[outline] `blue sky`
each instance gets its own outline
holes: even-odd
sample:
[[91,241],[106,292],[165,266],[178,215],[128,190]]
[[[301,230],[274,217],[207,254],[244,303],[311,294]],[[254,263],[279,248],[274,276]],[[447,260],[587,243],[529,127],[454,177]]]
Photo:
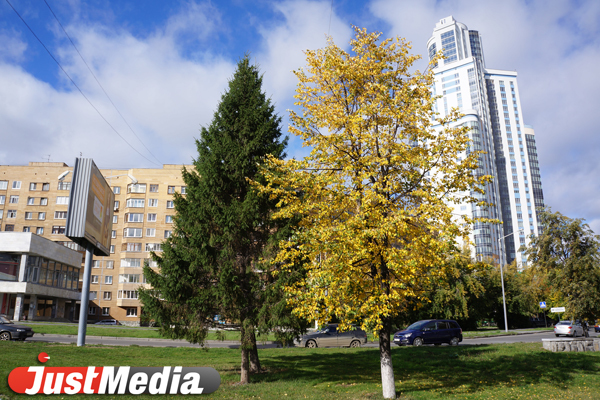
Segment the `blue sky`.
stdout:
[[[402,36],[413,42],[413,52],[422,54],[436,22],[450,15],[482,35],[487,68],[517,70],[524,121],[535,128],[546,204],[569,216],[585,218],[596,232],[600,232],[600,136],[595,118],[599,109],[600,77],[597,72],[600,61],[600,1],[535,0],[473,1],[469,0],[273,1],[190,1],[128,0],[110,1],[46,0],[127,122],[119,116],[69,42],[43,0],[9,0],[104,117],[136,150],[132,149],[108,126],[64,75],[5,0],[0,2],[0,165],[24,165],[31,161],[61,161],[71,165],[76,156],[92,157],[101,168],[134,168],[189,163],[196,154],[194,141],[201,126],[207,126],[239,58],[248,53],[264,74],[264,89],[272,99],[287,131],[287,109],[292,108],[296,80],[291,71],[304,66],[303,50],[324,47],[328,32],[339,46],[348,46],[353,25],[383,32],[385,37]],[[291,137],[288,155],[299,157],[306,153],[299,140]],[[424,69],[424,61],[415,66]]]

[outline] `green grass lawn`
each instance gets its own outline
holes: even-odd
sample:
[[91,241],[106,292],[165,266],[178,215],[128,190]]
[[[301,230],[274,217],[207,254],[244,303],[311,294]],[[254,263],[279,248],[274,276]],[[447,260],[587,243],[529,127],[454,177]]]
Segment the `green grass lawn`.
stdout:
[[[127,327],[121,326],[95,326],[91,324],[86,327],[86,336],[106,336],[121,337],[144,338],[164,338],[158,334],[158,329],[152,328]],[[49,334],[78,335],[78,326],[75,324],[48,324],[22,323],[28,326],[32,327],[36,335]],[[240,335],[239,331],[220,330],[223,335],[223,340],[240,340]],[[216,331],[209,331],[208,340],[220,340]],[[276,340],[274,335],[259,336],[258,341]]]
[[[206,398],[229,399],[381,399],[379,356],[377,349],[317,349],[291,348],[258,350],[265,373],[251,375],[251,385],[238,386],[240,351],[231,349],[212,349],[88,346],[78,348],[74,345],[48,344],[32,342],[0,342],[0,399],[30,398],[26,395],[16,395],[7,387],[7,375],[15,367],[40,365],[36,356],[42,351],[48,353],[51,358],[46,366],[206,366],[215,368],[220,373],[222,381],[220,388]],[[394,346],[392,351],[398,397],[407,400],[428,399],[596,399],[600,390],[600,353],[552,353],[542,349],[541,343],[522,343],[506,345],[398,347]],[[109,398],[140,399],[153,396],[59,396],[66,398],[105,399]]]

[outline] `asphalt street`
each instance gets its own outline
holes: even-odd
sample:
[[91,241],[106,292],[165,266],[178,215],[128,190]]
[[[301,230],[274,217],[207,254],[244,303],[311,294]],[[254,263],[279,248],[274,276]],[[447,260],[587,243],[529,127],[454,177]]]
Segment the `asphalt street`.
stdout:
[[[201,346],[182,340],[158,339],[126,338],[121,338],[98,336],[87,336],[85,342],[86,344],[91,345],[100,344],[110,346],[129,346],[133,345],[155,347],[194,347],[198,348]],[[552,330],[546,331],[521,331],[516,335],[509,335],[468,339],[463,340],[460,345],[472,345],[527,342],[540,342],[544,338],[555,338],[554,334]],[[27,341],[36,342],[59,343],[76,343],[77,339],[76,335],[65,335],[37,334],[32,338],[27,339]],[[207,341],[205,348],[238,348],[240,342],[230,341]],[[258,348],[275,348],[280,347],[276,342],[260,342]],[[378,347],[378,342],[369,342],[362,347]],[[590,332],[590,337],[600,337],[598,333]]]

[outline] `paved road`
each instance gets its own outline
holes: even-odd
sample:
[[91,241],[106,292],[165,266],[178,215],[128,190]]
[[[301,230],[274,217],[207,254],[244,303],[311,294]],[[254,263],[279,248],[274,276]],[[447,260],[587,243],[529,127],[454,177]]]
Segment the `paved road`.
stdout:
[[[182,340],[156,339],[122,338],[91,336],[86,337],[86,344],[101,344],[111,346],[128,346],[132,345],[156,347],[201,347]],[[523,334],[482,338],[464,339],[461,345],[472,345],[525,342],[541,342],[541,338],[555,338],[552,330],[542,332],[538,331],[531,332],[521,331]],[[76,335],[47,335],[37,334],[32,338],[27,341],[41,342],[76,343],[77,339]],[[206,347],[213,348],[239,348],[239,343],[232,341],[208,341]],[[258,348],[275,348],[280,347],[274,342],[264,342],[259,344]],[[378,342],[370,342],[363,347],[378,347]],[[599,334],[590,331],[590,337],[600,337]]]

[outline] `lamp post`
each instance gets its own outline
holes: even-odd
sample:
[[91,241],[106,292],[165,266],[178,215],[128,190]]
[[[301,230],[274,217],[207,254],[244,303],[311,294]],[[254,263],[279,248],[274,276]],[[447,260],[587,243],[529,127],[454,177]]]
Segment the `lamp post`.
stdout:
[[[504,318],[505,328],[505,332],[508,332],[507,313],[506,307],[505,290],[504,286],[503,269],[503,265],[505,262],[505,260],[501,258],[500,268],[501,276],[501,282],[502,292],[503,304]],[[498,247],[501,248],[501,240],[509,236],[514,235],[515,232],[513,232],[511,232],[511,233],[502,237],[498,239]],[[517,232],[521,232],[525,230],[520,228]]]

